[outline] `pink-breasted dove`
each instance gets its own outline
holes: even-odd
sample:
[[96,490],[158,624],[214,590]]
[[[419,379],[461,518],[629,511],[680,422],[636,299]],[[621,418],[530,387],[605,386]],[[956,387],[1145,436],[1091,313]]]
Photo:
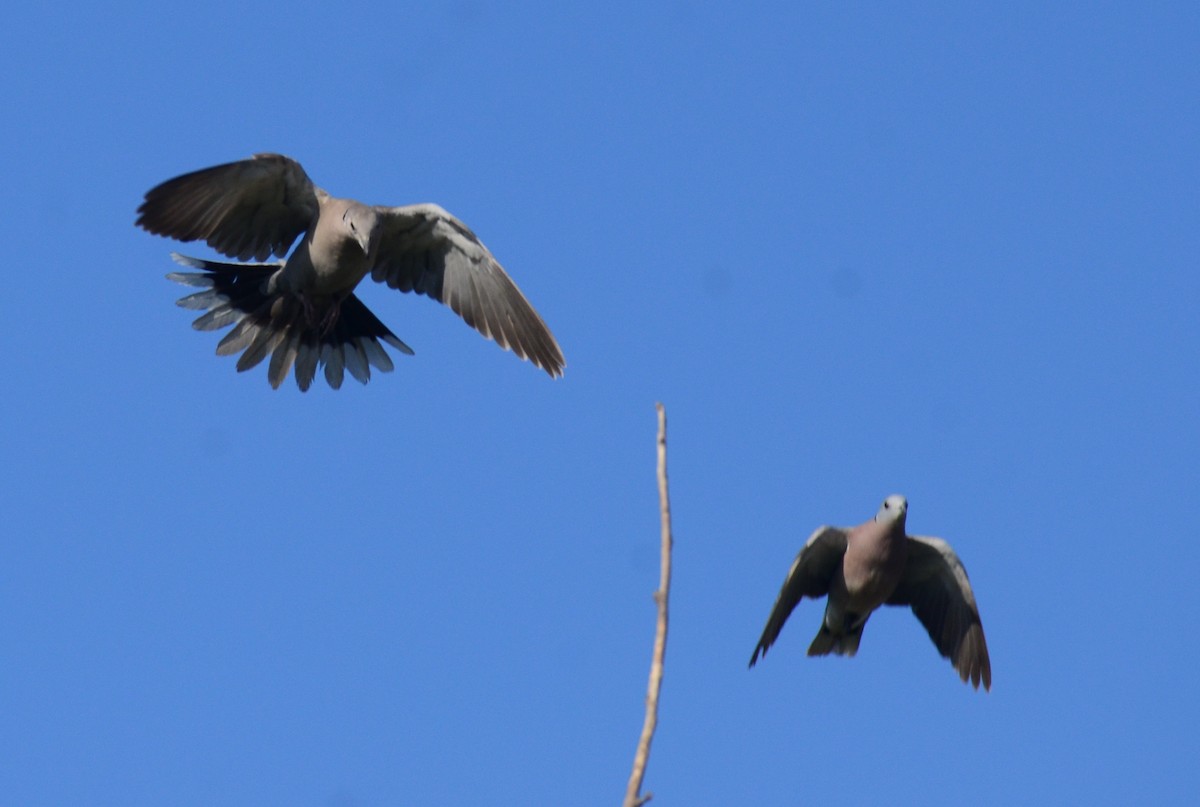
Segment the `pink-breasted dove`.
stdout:
[[792,564],[750,662],[751,667],[772,646],[788,618],[801,599],[829,595],[820,629],[808,649],[808,656],[833,654],[855,656],[864,627],[872,612],[883,605],[910,606],[927,631],[941,655],[951,661],[962,680],[990,691],[992,669],[976,602],[964,567],[950,545],[937,538],[906,535],[907,500],[898,494],[887,497],[874,519],[852,528],[823,526],[814,531]]
[[[307,391],[319,366],[331,387],[340,388],[345,371],[366,384],[372,367],[389,372],[394,366],[379,340],[410,356],[413,350],[393,334],[353,293],[366,276],[398,290],[423,294],[446,304],[481,334],[556,377],[561,375],[566,361],[552,333],[487,248],[462,222],[434,203],[398,207],[372,206],[332,196],[313,184],[298,162],[278,154],[257,154],[253,158],[200,170],[166,181],[146,193],[136,224],[149,232],[185,241],[202,240],[221,254],[243,261],[288,257],[271,263],[225,263],[173,255],[176,262],[201,272],[168,274],[169,279],[204,290],[179,300],[182,307],[206,311],[192,325],[202,331],[234,326],[216,347],[219,355],[240,353],[237,370],[248,370],[270,356],[268,380],[277,389],[294,365],[297,385]],[[304,236],[289,256],[288,251],[299,236]]]

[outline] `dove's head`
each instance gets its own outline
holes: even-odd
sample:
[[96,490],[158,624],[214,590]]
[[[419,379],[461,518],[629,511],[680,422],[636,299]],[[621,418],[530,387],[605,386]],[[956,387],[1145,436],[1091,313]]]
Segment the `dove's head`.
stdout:
[[369,256],[378,240],[381,227],[381,217],[376,209],[359,203],[355,203],[348,206],[343,214],[343,222],[351,236],[360,246],[364,254]]
[[875,517],[876,522],[904,521],[907,511],[907,500],[903,495],[893,494],[885,499]]

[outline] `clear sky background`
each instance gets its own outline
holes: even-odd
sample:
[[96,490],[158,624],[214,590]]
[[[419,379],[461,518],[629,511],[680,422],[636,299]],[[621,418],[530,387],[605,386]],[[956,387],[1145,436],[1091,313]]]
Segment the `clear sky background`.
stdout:
[[[1197,456],[1200,449],[1200,8],[1194,3],[687,4],[295,3],[15,4],[1,31],[5,378],[0,396],[0,802],[15,805],[603,805],[620,803],[641,723],[659,574],[654,402],[668,407],[676,572],[660,724],[645,784],[658,805],[1195,804],[1200,788]],[[132,226],[143,192],[167,177],[262,151],[289,153],[328,191],[374,203],[438,202],[467,222],[497,255],[559,338],[569,365],[558,382],[484,340],[439,304],[369,283],[361,297],[417,353],[364,386],[270,389],[264,366],[241,375],[173,301],[187,291],[165,280],[171,249],[210,257]],[[907,610],[876,614],[855,660],[805,658],[822,606],[804,602],[763,664],[745,667],[791,559],[815,526],[863,522],[890,492],[908,495],[910,531],[949,539],[970,571],[991,651],[995,683],[990,695],[965,687]]]

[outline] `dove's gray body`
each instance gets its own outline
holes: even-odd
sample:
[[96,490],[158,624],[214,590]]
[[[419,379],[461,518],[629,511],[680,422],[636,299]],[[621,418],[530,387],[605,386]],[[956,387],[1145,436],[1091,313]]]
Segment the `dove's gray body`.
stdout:
[[278,277],[278,285],[291,291],[317,296],[340,297],[352,291],[368,274],[377,256],[380,217],[373,208],[351,200],[325,196],[314,221],[297,247],[288,258]]
[[867,618],[890,597],[903,572],[908,550],[903,518],[883,521],[872,520],[847,531],[844,540],[845,549],[840,563],[836,564],[830,586],[822,627],[808,652],[813,655],[831,652],[853,656],[857,649]]
[[136,223],[150,232],[186,241],[203,240],[224,255],[245,261],[286,255],[299,235],[304,237],[283,263],[225,263],[175,256],[177,261],[204,274],[171,274],[173,280],[208,289],[180,300],[181,305],[206,311],[194,325],[203,330],[235,325],[217,348],[220,355],[244,351],[237,369],[248,369],[270,355],[269,381],[277,388],[295,363],[297,385],[306,390],[320,364],[331,386],[340,386],[343,368],[365,383],[371,366],[386,371],[393,367],[379,339],[404,353],[413,353],[354,296],[354,289],[368,274],[393,288],[424,294],[447,304],[482,334],[557,377],[566,363],[548,328],[488,250],[466,226],[437,205],[373,206],[332,196],[314,185],[297,162],[279,154],[260,154],[251,159],[200,170],[165,182],[147,193]]
[[820,527],[810,537],[792,565],[750,661],[750,667],[773,645],[790,614],[803,597],[816,598],[829,595],[821,626],[808,651],[808,655],[834,654],[852,656],[857,652],[864,626],[874,610],[883,605],[910,605],[942,655],[950,659],[963,680],[990,689],[991,675],[990,660],[975,600],[964,568],[950,546],[940,539],[905,535],[907,503],[903,496],[889,496],[874,519],[854,528]]

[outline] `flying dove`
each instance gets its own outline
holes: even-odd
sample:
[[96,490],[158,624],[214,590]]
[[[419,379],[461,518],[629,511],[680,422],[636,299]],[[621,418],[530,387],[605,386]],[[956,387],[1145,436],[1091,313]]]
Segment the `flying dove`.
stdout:
[[307,391],[320,365],[331,388],[340,388],[345,371],[364,384],[370,379],[370,365],[385,373],[394,367],[380,340],[404,354],[413,354],[353,293],[366,275],[399,291],[422,293],[449,306],[480,333],[558,378],[566,360],[547,326],[490,252],[467,226],[438,205],[372,206],[333,196],[313,184],[298,162],[283,155],[264,153],[249,159],[200,170],[164,182],[146,193],[136,224],[151,233],[186,241],[202,240],[221,254],[242,261],[284,257],[299,235],[303,237],[287,259],[268,263],[224,263],[171,254],[178,263],[201,272],[168,274],[171,280],[204,289],[178,301],[182,307],[205,311],[192,325],[202,331],[234,326],[216,347],[219,356],[242,352],[236,368],[244,372],[270,356],[268,380],[277,389],[294,365],[297,385]]
[[990,691],[991,667],[982,625],[965,568],[949,544],[937,538],[905,535],[907,500],[898,494],[887,497],[873,520],[852,528],[822,526],[814,531],[793,562],[749,664],[750,668],[772,646],[794,608],[803,597],[816,598],[828,595],[822,624],[808,651],[809,656],[833,654],[855,656],[866,623],[873,611],[885,604],[910,606],[943,657],[949,658],[963,681]]

